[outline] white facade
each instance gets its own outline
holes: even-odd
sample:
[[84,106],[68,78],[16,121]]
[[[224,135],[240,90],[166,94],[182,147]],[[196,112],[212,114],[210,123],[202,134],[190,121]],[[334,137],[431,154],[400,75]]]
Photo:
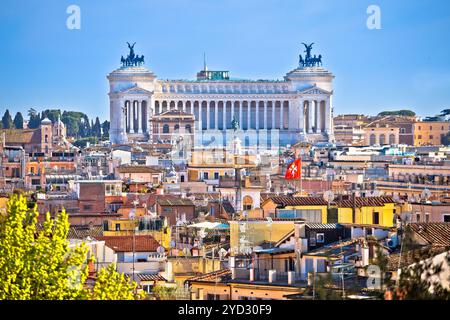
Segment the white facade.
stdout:
[[333,141],[333,74],[322,67],[300,67],[288,73],[282,81],[274,80],[235,80],[227,78],[221,78],[214,80],[160,80],[149,70],[141,66],[124,66],[107,75],[110,85],[110,139],[113,144],[125,143],[129,140],[140,139],[147,139],[152,132],[149,121],[151,116],[172,109],[178,109],[195,115],[195,128],[196,144],[207,144],[211,136],[215,137],[214,141],[227,145],[233,138],[234,131],[231,125],[233,118],[238,120],[240,129],[247,137],[243,142],[244,146],[264,144],[262,140],[269,136],[275,137],[280,145],[292,144],[302,140]]

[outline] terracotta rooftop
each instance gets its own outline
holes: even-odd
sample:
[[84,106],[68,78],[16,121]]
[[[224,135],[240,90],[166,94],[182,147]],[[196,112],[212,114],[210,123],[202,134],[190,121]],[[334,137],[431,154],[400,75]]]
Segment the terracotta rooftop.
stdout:
[[169,196],[171,197],[157,198],[157,202],[159,205],[166,206],[192,206],[194,205],[192,201],[189,199],[185,198],[181,198],[173,196]]
[[308,206],[323,206],[329,204],[321,197],[303,197],[281,196],[276,196],[270,198],[274,203],[278,205],[283,207],[288,206],[303,206],[301,205]]
[[[102,236],[95,238],[100,241],[105,241],[106,246],[112,249],[116,252],[133,252],[133,235],[127,236]],[[160,245],[151,235],[135,235],[134,248],[136,252],[155,252]]]
[[[395,203],[394,199],[392,197],[388,196],[381,196],[379,197],[370,197],[366,198],[358,197],[355,198],[355,206],[358,207],[370,207],[377,206],[381,207],[388,203]],[[353,206],[353,200],[351,199],[347,199],[349,200],[335,201],[334,203],[337,207],[344,208],[352,208]]]
[[437,223],[414,223],[407,225],[411,230],[415,232],[415,234],[429,244],[433,246],[437,246],[450,247],[450,223],[442,222]]
[[146,166],[122,166],[124,167],[119,167],[118,170],[119,173],[160,173],[163,171],[152,167]]
[[231,270],[229,269],[223,269],[221,270],[212,272],[198,276],[190,278],[185,281],[189,282],[193,281],[198,282],[226,282],[227,280],[231,280]]
[[5,133],[5,141],[7,145],[16,144],[39,144],[41,141],[40,129],[0,129],[0,133]]

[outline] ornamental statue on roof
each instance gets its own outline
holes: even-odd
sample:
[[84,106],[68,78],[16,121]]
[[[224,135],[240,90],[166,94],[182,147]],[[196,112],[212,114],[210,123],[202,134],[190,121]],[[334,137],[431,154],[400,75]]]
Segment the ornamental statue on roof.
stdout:
[[144,64],[145,63],[144,59],[144,55],[140,56],[139,55],[135,55],[134,51],[134,47],[136,43],[135,41],[132,46],[131,44],[127,42],[128,46],[128,47],[130,50],[129,54],[128,54],[127,58],[125,58],[122,56],[121,55],[121,60],[122,66],[139,66]]
[[301,54],[299,56],[299,66],[300,68],[311,67],[322,66],[322,55],[314,56],[311,55],[312,47],[315,43],[308,44],[302,43],[305,47],[305,51],[306,55],[304,60]]

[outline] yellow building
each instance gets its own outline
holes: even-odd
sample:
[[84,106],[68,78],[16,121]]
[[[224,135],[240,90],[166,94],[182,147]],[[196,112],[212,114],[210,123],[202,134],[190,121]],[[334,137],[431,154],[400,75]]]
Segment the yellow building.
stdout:
[[277,242],[295,229],[295,223],[299,219],[294,219],[284,220],[275,218],[271,221],[263,219],[253,219],[237,221],[229,221],[230,225],[230,241],[231,255],[235,255],[244,254],[250,251],[250,249],[265,243],[277,243]]
[[321,197],[303,197],[281,196],[275,196],[277,197],[272,197],[264,201],[261,206],[263,210],[263,217],[294,218],[302,218],[309,222],[328,223],[328,202]]
[[353,201],[353,199],[338,201],[332,206],[338,209],[338,223],[347,224],[369,225],[374,226],[372,225],[383,227],[395,227],[395,215],[400,207],[396,207],[394,200],[390,197],[376,197],[362,198],[358,197]]
[[449,132],[450,132],[450,122],[446,121],[429,121],[425,122],[418,122],[414,123],[414,146],[423,146],[438,145],[442,145],[441,138]]
[[171,231],[170,227],[168,227],[166,222],[158,219],[154,220],[134,219],[136,220],[128,219],[121,218],[119,219],[114,219],[108,220],[104,222],[104,227],[103,236],[121,236],[132,235],[134,231],[136,235],[151,235],[157,241],[166,249],[170,248],[171,235]]

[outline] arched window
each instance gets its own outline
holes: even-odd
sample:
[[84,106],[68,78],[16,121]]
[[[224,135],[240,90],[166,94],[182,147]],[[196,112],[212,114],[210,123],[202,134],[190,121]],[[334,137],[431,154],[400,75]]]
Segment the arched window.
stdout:
[[190,126],[189,124],[185,126],[185,129],[187,133],[192,133],[191,124]]
[[253,207],[253,199],[249,196],[248,195],[243,198],[243,210],[251,210]]
[[375,134],[371,134],[370,137],[370,138],[369,144],[371,145],[375,145],[376,143],[376,136]]
[[179,131],[179,126],[177,123],[174,127],[174,131],[177,132]]
[[386,143],[386,138],[385,134],[380,134],[379,139],[379,144],[381,145],[385,145]]
[[169,126],[170,125],[167,124],[163,125],[163,133],[169,133]]
[[45,138],[45,143],[48,143],[48,136],[46,133]]
[[396,143],[395,135],[394,134],[390,134],[389,137],[389,144],[390,144],[392,145]]

